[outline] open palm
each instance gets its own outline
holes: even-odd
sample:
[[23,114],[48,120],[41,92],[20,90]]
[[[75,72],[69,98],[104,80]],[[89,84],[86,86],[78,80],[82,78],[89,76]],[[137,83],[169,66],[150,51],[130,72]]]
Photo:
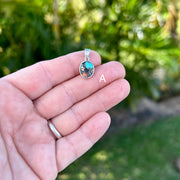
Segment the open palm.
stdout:
[[[100,66],[101,61],[100,56],[94,51],[90,51],[90,59],[96,67],[96,71],[93,77],[87,80],[82,78],[78,73],[79,64],[84,60],[84,51],[79,51],[51,60],[43,61],[4,77],[0,79],[0,169],[1,179],[16,179],[20,180],[23,179],[30,180],[39,179],[48,180],[55,179],[58,172],[62,170],[89,149],[104,133],[108,129],[110,122],[110,117],[105,111],[118,103],[128,95],[130,88],[128,82],[124,79],[125,71],[122,65],[117,62],[111,62]],[[63,136],[62,138],[56,140],[52,133],[49,129],[47,123],[49,119]],[[103,73],[106,81],[98,82]]]

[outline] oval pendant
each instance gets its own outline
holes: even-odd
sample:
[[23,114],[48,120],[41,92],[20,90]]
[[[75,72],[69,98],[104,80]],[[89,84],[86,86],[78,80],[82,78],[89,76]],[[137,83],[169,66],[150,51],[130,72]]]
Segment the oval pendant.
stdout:
[[82,77],[85,78],[89,78],[93,76],[95,69],[93,63],[92,63],[89,61],[84,61],[80,64],[79,69],[79,71]]

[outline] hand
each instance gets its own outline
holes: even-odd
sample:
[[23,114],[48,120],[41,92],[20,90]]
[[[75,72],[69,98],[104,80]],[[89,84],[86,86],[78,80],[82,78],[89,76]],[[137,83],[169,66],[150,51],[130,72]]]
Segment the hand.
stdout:
[[[124,99],[128,94],[130,90],[129,83],[124,79],[125,73],[124,67],[119,62],[110,62],[101,66],[100,56],[94,51],[90,51],[90,58],[96,68],[94,76],[87,80],[82,78],[79,74],[79,66],[84,58],[84,51],[80,51],[63,56],[52,60],[44,61],[38,63],[11,74],[0,79],[0,169],[1,179],[5,180],[16,179],[20,180],[23,179],[30,180],[39,179],[48,180],[55,179],[58,172],[62,170],[88,150],[105,132],[108,128],[110,124],[110,117],[105,111],[109,109]],[[50,118],[56,129],[64,136],[57,141],[48,127],[47,122]],[[103,74],[107,82],[99,81],[102,74]]]

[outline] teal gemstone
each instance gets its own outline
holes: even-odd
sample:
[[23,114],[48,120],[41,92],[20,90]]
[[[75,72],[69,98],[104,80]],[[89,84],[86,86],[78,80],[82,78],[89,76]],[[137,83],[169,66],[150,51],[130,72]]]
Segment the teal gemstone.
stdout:
[[85,62],[85,67],[88,69],[93,69],[94,67],[92,63],[88,61]]
[[94,72],[94,65],[89,61],[84,61],[80,64],[79,71],[82,77],[87,78],[89,78],[93,76]]

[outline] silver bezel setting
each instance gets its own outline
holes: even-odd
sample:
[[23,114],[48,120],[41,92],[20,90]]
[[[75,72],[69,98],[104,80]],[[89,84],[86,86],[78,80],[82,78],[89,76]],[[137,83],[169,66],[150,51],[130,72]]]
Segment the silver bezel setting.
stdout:
[[[86,79],[87,79],[91,78],[94,74],[95,70],[94,66],[92,62],[88,60],[84,60],[83,63],[82,61],[79,67],[79,72],[82,77]],[[93,67],[93,71],[91,75],[92,76],[87,77],[83,76],[81,72],[81,69],[80,69],[82,65],[84,62],[88,62],[92,63]],[[89,58],[88,57],[88,59],[89,59]]]

